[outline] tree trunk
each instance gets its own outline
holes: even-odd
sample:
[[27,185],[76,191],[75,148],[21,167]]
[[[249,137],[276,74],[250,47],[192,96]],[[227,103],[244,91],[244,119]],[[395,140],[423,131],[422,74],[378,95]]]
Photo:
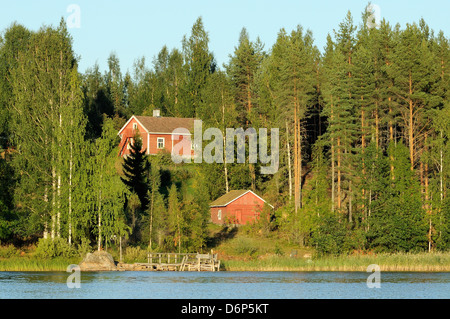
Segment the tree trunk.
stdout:
[[296,215],[297,215],[298,207],[299,194],[298,192],[299,188],[298,177],[299,172],[298,171],[298,144],[297,123],[297,110],[295,106],[294,111],[294,210]]
[[353,218],[352,213],[352,183],[353,182],[349,181],[349,223],[353,222],[352,221],[352,216]]
[[102,189],[101,191],[102,183],[102,175],[100,175],[99,193],[98,206],[98,251],[102,250],[101,249],[102,233],[102,216],[101,212],[102,196]]
[[[47,220],[44,215],[45,220],[44,221],[44,225],[43,238],[46,239],[48,238],[48,224]],[[48,189],[46,185],[44,192],[44,202],[48,203]],[[47,208],[47,205],[46,206]]]
[[[230,192],[229,191],[228,175],[228,171],[227,166],[225,152],[224,153],[224,175],[225,181],[226,193]],[[225,137],[223,138],[224,140],[224,150],[225,148]]]
[[[365,118],[364,106],[362,106],[361,113],[361,131],[362,135],[361,140],[361,146],[362,162],[362,176],[365,177],[365,164],[364,160],[365,144],[365,127],[364,116]],[[365,215],[366,210],[365,203],[365,191],[364,186],[361,191],[362,195],[362,209]],[[349,218],[350,222],[351,221],[351,217],[350,215]],[[363,100],[363,96],[361,96],[361,100]],[[350,214],[351,215],[351,211]]]
[[299,191],[298,205],[299,209],[302,208],[302,138],[301,131],[300,120],[298,120],[298,168],[298,180],[299,188],[298,193]]
[[331,173],[332,177],[331,186],[331,194],[332,212],[336,211],[335,210],[335,159],[334,142],[334,138],[332,138],[331,141]]
[[378,106],[378,102],[376,102],[375,105],[375,136],[376,148],[378,151],[379,147],[379,121]]
[[[442,205],[444,196],[443,187],[443,148],[441,143],[440,149],[440,175],[440,201],[442,207]],[[443,133],[442,131],[440,133],[441,139],[441,141],[443,137]],[[443,143],[442,141],[440,142]]]
[[52,241],[55,237],[56,231],[56,170],[54,165],[53,163],[52,172],[52,215],[51,219],[52,219],[51,231],[51,235]]
[[414,121],[413,114],[413,109],[414,105],[412,99],[411,100],[412,88],[412,76],[410,71],[409,78],[409,93],[410,97],[409,98],[409,145],[410,161],[411,165],[410,168],[412,172],[414,168],[414,140],[413,119]]
[[178,230],[177,228],[178,234],[178,252],[181,253],[181,248],[182,244],[181,237],[181,233],[180,218],[179,214],[180,214],[179,210],[177,208],[177,226]]
[[[390,116],[389,123],[389,138],[391,144],[394,140],[393,124],[392,119],[392,107],[390,101],[391,103],[391,97],[388,98],[389,106],[389,112]],[[394,180],[395,178],[393,162],[394,164],[394,158],[392,154],[390,156],[390,165],[391,179]]]
[[68,205],[68,233],[69,231],[68,240],[70,246],[72,242],[72,179],[73,159],[73,144],[71,140],[70,143],[70,151],[69,172],[69,184]]
[[251,99],[251,91],[250,87],[251,83],[250,71],[248,65],[247,68],[247,88],[246,86],[247,94],[247,103],[248,113],[252,112],[251,111],[252,106]]
[[286,119],[286,139],[287,153],[288,169],[288,173],[289,191],[289,201],[293,200],[292,199],[292,179],[291,162],[289,136],[288,122]]
[[[332,177],[331,190],[331,201],[332,205],[331,209],[333,213],[335,210],[335,156],[334,141],[334,137],[332,137],[331,140],[331,167],[332,171],[331,173]],[[331,103],[331,122],[333,122],[333,96],[330,97]]]
[[154,199],[154,190],[152,190],[151,200],[150,213],[150,217],[149,234],[149,250],[153,249],[152,248],[152,239],[153,221],[153,217]]
[[338,211],[342,210],[341,209],[341,158],[340,137],[338,137],[337,142],[337,148],[338,146],[337,153],[337,194],[338,200],[337,198],[338,204]]
[[61,173],[59,170],[58,174],[58,178],[57,195],[57,233],[56,235],[59,239],[60,237],[61,225]]
[[[226,193],[230,192],[229,191],[228,176],[227,164],[226,159],[226,139],[225,134],[222,134],[223,138],[223,147],[224,153],[223,151],[224,161],[224,175],[225,181]],[[224,98],[223,89],[221,90],[222,108],[222,121],[223,131],[225,131],[225,107]]]
[[[364,119],[365,113],[363,108],[361,111],[361,144],[362,151],[364,154],[365,144],[365,126],[364,128],[365,122],[364,124]],[[363,97],[361,97],[361,100],[363,100]]]
[[122,264],[123,261],[122,246],[122,236],[120,236],[119,239],[119,260]]

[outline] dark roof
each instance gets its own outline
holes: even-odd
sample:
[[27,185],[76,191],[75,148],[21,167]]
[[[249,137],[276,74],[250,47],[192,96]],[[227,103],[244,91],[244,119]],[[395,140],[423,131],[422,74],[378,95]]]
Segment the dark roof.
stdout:
[[211,207],[216,206],[225,206],[229,203],[248,192],[250,191],[248,190],[232,190],[230,191],[224,195],[218,198],[210,204]]
[[194,124],[194,118],[188,118],[166,117],[140,116],[135,116],[140,123],[146,128],[148,132],[161,133],[171,133],[177,128],[184,128],[188,129],[193,134]]

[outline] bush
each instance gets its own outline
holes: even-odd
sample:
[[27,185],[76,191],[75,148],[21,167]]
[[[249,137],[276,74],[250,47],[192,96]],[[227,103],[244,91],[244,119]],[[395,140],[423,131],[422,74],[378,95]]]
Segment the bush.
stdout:
[[284,252],[283,251],[279,246],[280,245],[276,244],[274,249],[274,253],[278,256],[284,256]]
[[331,215],[326,216],[322,216],[319,224],[312,236],[312,242],[316,249],[316,253],[320,256],[321,255],[338,255],[346,252],[347,244],[347,238],[346,238],[348,234],[344,220],[340,222],[337,216]]
[[17,249],[11,244],[7,246],[0,247],[0,258],[9,258],[15,256],[19,256],[20,254],[20,250]]
[[86,238],[83,238],[81,244],[78,244],[78,253],[79,253],[81,257],[85,257],[86,255],[92,251],[92,249],[90,245],[90,240]]
[[259,249],[252,242],[252,241],[245,238],[240,238],[236,241],[235,245],[234,250],[236,254],[241,255],[247,255],[250,257],[256,257],[259,252]]
[[66,240],[61,238],[48,239],[40,238],[35,253],[36,256],[42,258],[50,258],[62,256],[68,258],[74,257],[77,255],[77,251],[71,246],[70,246]]
[[130,263],[142,261],[146,261],[147,259],[147,251],[143,250],[139,247],[132,247],[130,246],[125,249],[124,261],[128,263]]

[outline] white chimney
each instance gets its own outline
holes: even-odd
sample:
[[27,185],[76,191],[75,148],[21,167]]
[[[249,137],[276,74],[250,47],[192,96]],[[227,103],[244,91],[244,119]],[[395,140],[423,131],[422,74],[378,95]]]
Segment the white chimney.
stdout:
[[154,109],[153,112],[153,117],[160,117],[160,110],[158,109]]

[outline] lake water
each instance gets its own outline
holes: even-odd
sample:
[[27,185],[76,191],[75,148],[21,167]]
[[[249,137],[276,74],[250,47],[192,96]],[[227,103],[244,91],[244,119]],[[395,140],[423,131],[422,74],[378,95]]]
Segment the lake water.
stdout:
[[368,288],[367,279],[370,274],[363,272],[81,272],[80,277],[80,288],[68,288],[67,279],[71,273],[61,272],[0,272],[0,299],[32,299],[36,298],[45,299],[57,298],[62,299],[114,299],[118,298],[149,299],[293,299],[335,299],[374,298],[389,299],[393,298],[400,299],[450,299],[450,273],[426,273],[382,272],[380,278],[380,288]]

